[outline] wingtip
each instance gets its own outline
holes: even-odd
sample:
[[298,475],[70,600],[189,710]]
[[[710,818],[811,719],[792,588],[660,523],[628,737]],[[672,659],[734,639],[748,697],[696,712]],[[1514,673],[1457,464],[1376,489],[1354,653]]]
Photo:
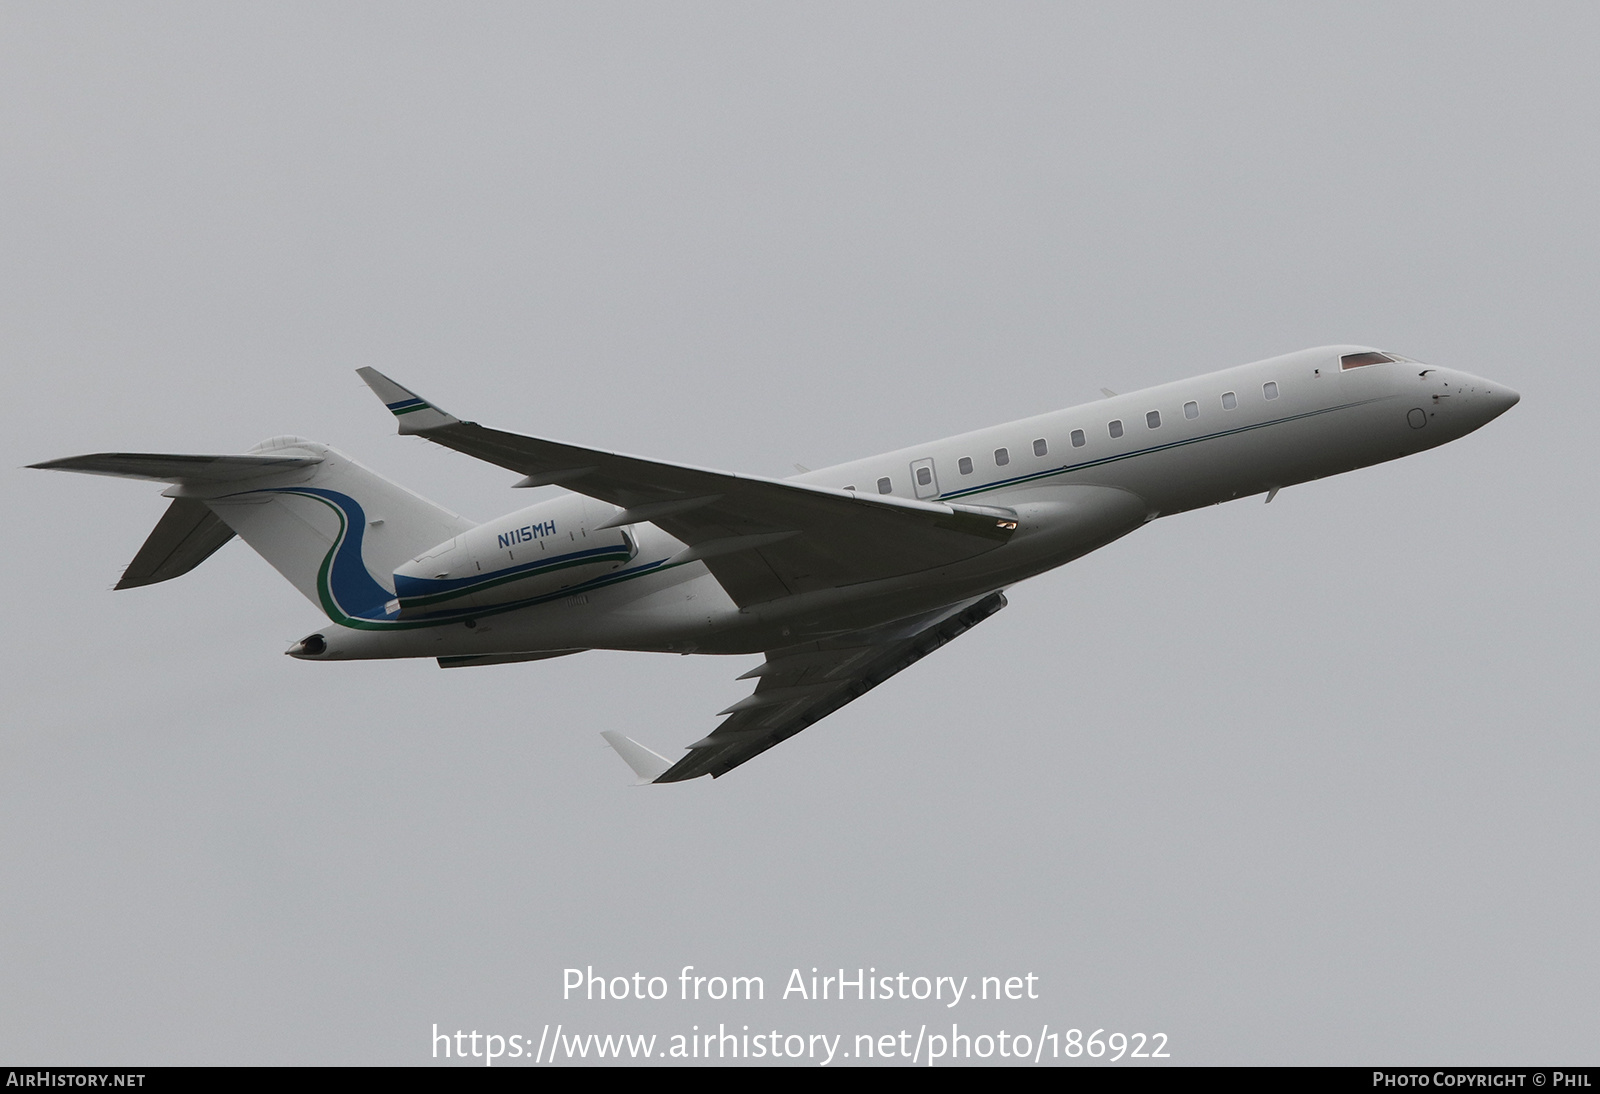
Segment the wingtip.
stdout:
[[672,761],[617,731],[601,731],[602,738],[634,772],[637,777],[636,786],[655,782],[659,777],[672,767]]
[[459,420],[373,368],[363,367],[356,370],[357,374],[396,417],[401,434],[424,433],[432,429],[459,422]]

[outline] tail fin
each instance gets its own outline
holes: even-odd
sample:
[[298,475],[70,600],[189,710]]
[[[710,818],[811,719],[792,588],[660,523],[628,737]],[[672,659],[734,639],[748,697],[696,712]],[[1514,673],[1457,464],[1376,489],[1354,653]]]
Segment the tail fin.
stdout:
[[405,561],[473,527],[473,523],[382,477],[330,447],[295,437],[280,437],[264,442],[244,456],[190,456],[112,453],[51,461],[34,467],[149,479],[175,484],[164,493],[176,499],[124,575],[120,588],[159,582],[188,572],[237,534],[335,622],[361,627],[388,625],[393,619],[392,571]]

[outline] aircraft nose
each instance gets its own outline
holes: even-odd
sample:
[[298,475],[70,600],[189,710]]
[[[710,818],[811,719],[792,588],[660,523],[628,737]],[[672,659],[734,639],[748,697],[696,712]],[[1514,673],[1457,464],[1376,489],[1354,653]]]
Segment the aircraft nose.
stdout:
[[1504,413],[1520,401],[1520,394],[1509,386],[1472,374],[1441,369],[1430,369],[1423,374],[1424,378],[1442,381],[1442,388],[1433,394],[1433,408],[1456,422],[1458,427],[1465,432],[1476,430]]
[[1520,394],[1516,391],[1503,385],[1491,385],[1485,393],[1489,411],[1489,420],[1504,413],[1520,401]]

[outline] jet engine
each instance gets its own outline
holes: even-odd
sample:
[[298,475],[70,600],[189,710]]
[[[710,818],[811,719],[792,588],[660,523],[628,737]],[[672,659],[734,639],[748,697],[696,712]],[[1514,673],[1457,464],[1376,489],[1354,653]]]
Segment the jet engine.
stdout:
[[570,493],[481,525],[427,550],[394,571],[394,582],[401,618],[416,618],[526,605],[594,587],[629,563],[638,551],[634,538],[625,527],[599,527],[618,512],[616,507]]

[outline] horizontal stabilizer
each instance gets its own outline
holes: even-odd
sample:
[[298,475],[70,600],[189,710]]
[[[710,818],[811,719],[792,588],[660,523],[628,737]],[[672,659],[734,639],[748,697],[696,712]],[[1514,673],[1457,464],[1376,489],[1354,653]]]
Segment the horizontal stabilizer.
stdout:
[[225,482],[284,472],[321,463],[321,456],[253,455],[202,455],[127,453],[99,453],[65,458],[29,465],[33,469],[51,469],[173,483],[186,482]]
[[237,534],[333,621],[344,625],[381,627],[397,624],[391,575],[396,567],[476,525],[388,480],[325,445],[296,436],[282,435],[266,439],[246,454],[206,455],[113,452],[70,457],[32,465],[39,469],[62,470],[172,483],[163,493],[175,501],[146,541],[116,587],[129,588],[167,580],[189,571]]
[[194,569],[234,537],[235,533],[203,502],[187,498],[176,498],[172,503],[127,568],[115,588],[122,589],[145,586],[176,578]]
[[602,731],[601,735],[634,772],[638,778],[635,785],[644,785],[654,781],[672,767],[672,762],[661,755],[616,731]]

